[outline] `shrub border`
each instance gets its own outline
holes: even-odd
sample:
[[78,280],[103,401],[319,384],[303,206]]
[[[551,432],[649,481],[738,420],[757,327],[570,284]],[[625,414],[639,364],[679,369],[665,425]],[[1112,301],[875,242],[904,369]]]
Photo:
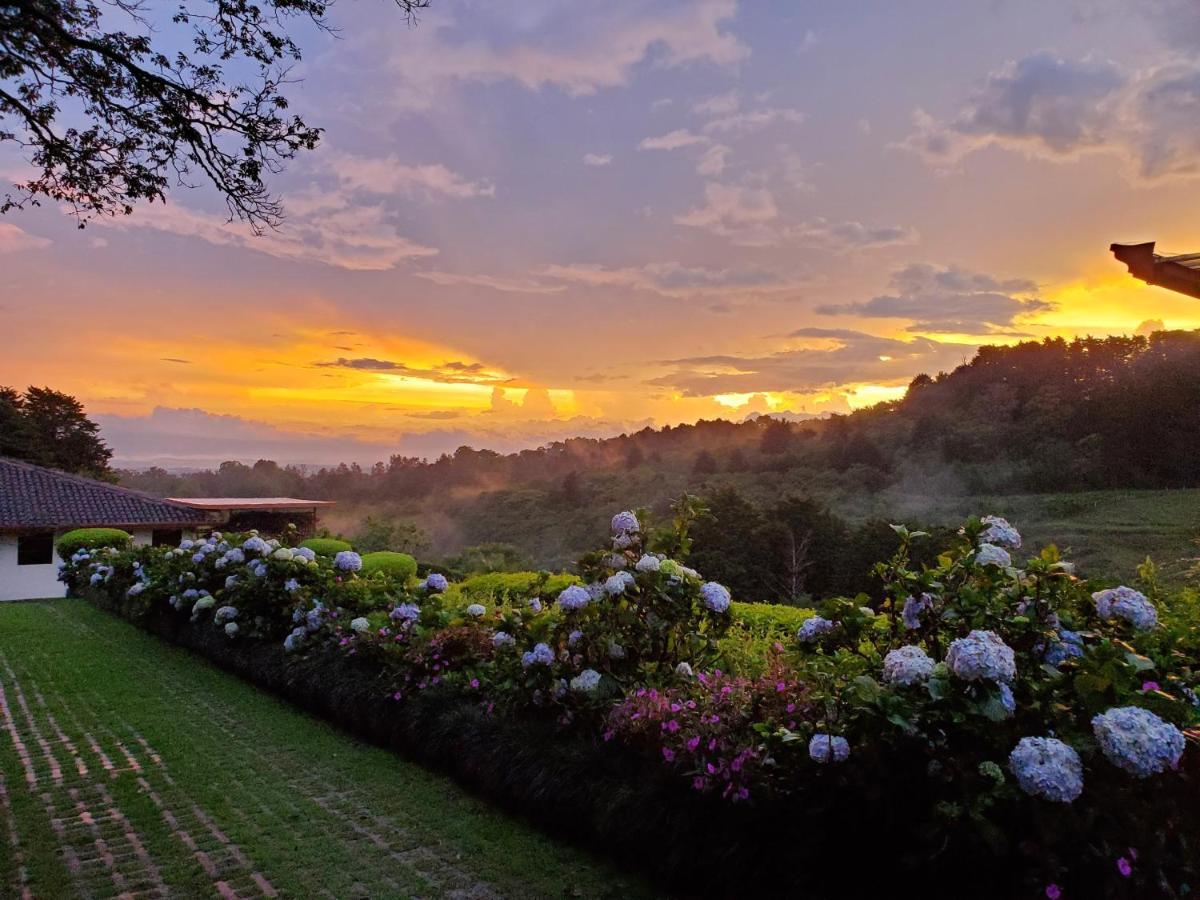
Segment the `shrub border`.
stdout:
[[896,797],[876,795],[869,807],[824,808],[818,823],[791,802],[764,797],[751,804],[734,804],[694,791],[679,773],[635,752],[614,752],[611,746],[575,733],[565,734],[550,721],[532,716],[488,715],[478,700],[443,688],[406,698],[400,715],[383,694],[379,671],[364,660],[326,648],[304,654],[287,654],[279,643],[243,638],[231,640],[209,621],[195,623],[160,607],[137,619],[102,592],[86,586],[73,595],[172,644],[198,654],[216,666],[360,738],[448,776],[474,794],[555,837],[636,872],[672,896],[812,898],[903,895],[940,896],[971,878],[973,897],[1010,897],[1020,889],[1008,870],[984,871],[978,859],[941,860],[941,865],[917,866],[906,854],[904,804]]

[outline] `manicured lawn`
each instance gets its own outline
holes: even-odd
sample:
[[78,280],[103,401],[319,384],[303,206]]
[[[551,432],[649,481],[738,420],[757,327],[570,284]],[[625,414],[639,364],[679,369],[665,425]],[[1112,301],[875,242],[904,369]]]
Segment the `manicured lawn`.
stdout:
[[0,896],[66,897],[70,896],[521,897],[619,897],[648,895],[643,885],[589,856],[494,810],[446,780],[347,735],[166,644],[77,600],[0,605]]

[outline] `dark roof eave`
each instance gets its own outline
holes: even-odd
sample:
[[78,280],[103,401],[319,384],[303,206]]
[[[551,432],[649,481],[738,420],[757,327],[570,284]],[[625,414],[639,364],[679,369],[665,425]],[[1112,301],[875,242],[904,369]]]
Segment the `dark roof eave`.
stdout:
[[1200,299],[1200,271],[1155,253],[1155,241],[1132,245],[1112,244],[1110,249],[1114,257],[1126,265],[1130,274],[1147,283]]

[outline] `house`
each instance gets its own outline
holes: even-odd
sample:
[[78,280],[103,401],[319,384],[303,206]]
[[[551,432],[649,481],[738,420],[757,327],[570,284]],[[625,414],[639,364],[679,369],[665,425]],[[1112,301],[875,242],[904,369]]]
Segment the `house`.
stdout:
[[280,534],[290,525],[294,525],[303,537],[311,536],[316,531],[318,513],[321,508],[333,506],[335,501],[309,500],[285,497],[253,498],[218,498],[171,498],[169,502],[207,513],[215,526],[232,531],[244,531],[255,530],[268,534]]
[[54,543],[64,532],[83,527],[116,527],[131,533],[135,544],[177,544],[183,537],[210,525],[209,516],[202,511],[122,487],[10,459],[0,457],[0,601],[64,596],[64,586],[57,580],[58,566]]

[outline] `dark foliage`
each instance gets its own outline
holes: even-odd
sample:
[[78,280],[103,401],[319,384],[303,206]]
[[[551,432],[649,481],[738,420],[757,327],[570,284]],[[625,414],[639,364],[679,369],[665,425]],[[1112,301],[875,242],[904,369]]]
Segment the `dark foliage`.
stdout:
[[112,452],[99,437],[99,426],[85,415],[82,405],[73,397],[47,388],[29,387],[23,395],[11,388],[0,386],[0,455],[77,474],[99,477],[110,476],[108,465]]
[[[315,148],[322,130],[289,113],[283,91],[301,52],[287,28],[305,20],[324,30],[330,0],[180,0],[162,12],[143,0],[18,0],[0,5],[0,141],[14,141],[26,149],[38,175],[21,185],[0,204],[0,213],[44,198],[70,207],[82,223],[94,215],[128,214],[137,200],[162,200],[173,183],[185,184],[195,175],[208,179],[225,199],[231,216],[246,220],[256,230],[278,223],[281,207],[269,194],[263,179],[301,151]],[[409,16],[429,0],[395,0]]]

